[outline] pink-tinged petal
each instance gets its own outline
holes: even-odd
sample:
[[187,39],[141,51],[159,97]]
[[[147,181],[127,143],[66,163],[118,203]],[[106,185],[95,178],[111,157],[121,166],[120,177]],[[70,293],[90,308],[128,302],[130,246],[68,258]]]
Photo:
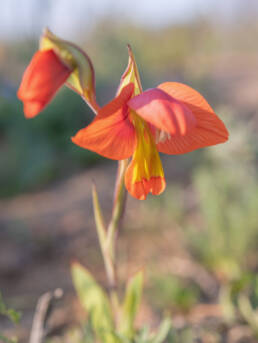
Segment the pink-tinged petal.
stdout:
[[131,157],[135,149],[136,141],[135,129],[128,117],[128,108],[126,104],[132,93],[133,89],[132,85],[128,85],[127,87],[124,87],[120,95],[102,108],[97,115],[91,124],[77,133],[72,139],[73,142],[81,147],[95,152],[107,158],[118,160],[122,160]]
[[132,109],[142,118],[153,125],[157,128],[174,136],[184,136],[194,128],[196,124],[196,120],[195,117],[189,108],[179,101],[175,99],[163,91],[157,88],[153,88],[155,89],[150,89],[137,96],[130,99],[127,105]]
[[179,136],[173,137],[168,135],[166,136],[163,135],[163,139],[157,141],[158,151],[168,154],[182,154],[201,148],[226,142],[228,139],[228,132],[224,124],[215,113],[211,107],[201,94],[197,92],[197,91],[186,85],[174,82],[165,82],[157,87],[172,97],[184,104],[193,114],[196,120],[196,126],[189,133],[184,136]]
[[44,51],[39,51],[35,53],[29,65],[25,71],[17,94],[20,100],[22,100],[24,104],[24,110],[26,118],[31,118],[37,115],[51,100],[57,91],[65,82],[71,73],[73,71],[65,65],[58,57],[53,50],[46,50]]

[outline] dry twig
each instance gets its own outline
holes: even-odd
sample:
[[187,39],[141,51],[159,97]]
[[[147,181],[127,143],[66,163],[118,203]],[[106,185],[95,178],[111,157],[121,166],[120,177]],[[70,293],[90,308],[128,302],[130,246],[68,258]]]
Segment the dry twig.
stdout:
[[48,292],[42,295],[39,299],[36,308],[33,320],[29,343],[42,343],[46,333],[46,329],[47,321],[49,317],[53,307],[54,302],[62,297],[63,293],[62,289],[57,289],[53,292]]

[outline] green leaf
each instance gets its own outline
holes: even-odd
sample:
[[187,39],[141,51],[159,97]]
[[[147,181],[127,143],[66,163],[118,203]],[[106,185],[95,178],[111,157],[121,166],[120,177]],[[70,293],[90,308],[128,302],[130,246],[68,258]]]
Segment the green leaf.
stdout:
[[95,222],[99,239],[102,251],[105,244],[106,238],[106,229],[103,217],[98,195],[95,183],[93,183],[92,186],[92,196],[93,202],[94,214]]
[[5,303],[4,305],[3,298],[1,292],[0,293],[0,314],[5,314],[6,308]]
[[132,338],[134,335],[134,323],[135,319],[139,306],[141,298],[143,283],[143,271],[140,271],[134,275],[129,281],[127,285],[125,298],[123,306],[122,317],[120,325],[120,331],[125,337]]
[[246,295],[244,294],[240,294],[238,297],[238,308],[241,314],[246,321],[252,329],[257,337],[258,337],[258,315],[257,311],[252,308],[252,305],[250,301]]
[[8,309],[5,304],[3,300],[3,298],[1,292],[0,293],[0,314],[1,314],[9,318],[13,323],[18,324],[21,316],[21,313],[16,311],[13,309]]
[[171,319],[169,318],[165,318],[161,323],[158,332],[155,334],[154,338],[152,338],[151,342],[154,343],[163,343],[167,337],[170,330],[172,326]]
[[231,285],[223,285],[220,290],[219,295],[219,302],[222,308],[224,319],[229,323],[233,323],[235,319],[236,315],[236,310],[235,305],[232,299],[231,293],[232,293]]
[[18,324],[20,320],[21,314],[21,313],[16,311],[13,309],[8,309],[6,313],[6,314],[13,323]]
[[6,337],[1,334],[0,335],[0,342],[7,343],[17,343],[17,339],[15,338],[10,339]]
[[89,314],[93,329],[96,335],[101,342],[108,343],[117,343],[117,340],[114,334],[114,324],[112,316],[112,313],[109,301],[106,295],[102,289],[97,283],[93,277],[88,270],[78,263],[74,263],[72,266],[72,276],[73,282],[79,298],[81,304]]
[[137,333],[136,337],[134,337],[136,343],[145,343],[150,341],[150,329],[148,325],[146,325],[139,329],[139,331]]

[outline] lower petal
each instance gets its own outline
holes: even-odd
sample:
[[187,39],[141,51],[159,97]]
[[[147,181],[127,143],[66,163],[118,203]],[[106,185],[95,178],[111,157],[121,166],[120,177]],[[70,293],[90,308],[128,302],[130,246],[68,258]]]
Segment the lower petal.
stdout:
[[148,193],[152,193],[153,195],[157,195],[161,194],[164,190],[166,186],[166,184],[164,176],[153,176],[149,179],[143,178],[139,181],[133,181],[133,171],[135,167],[135,165],[133,161],[132,161],[127,170],[125,177],[125,184],[128,191],[132,196],[140,200],[145,200],[148,194]]
[[166,184],[162,164],[154,141],[150,132],[148,128],[145,123],[145,127],[143,132],[137,132],[137,147],[135,151],[131,162],[126,172],[125,177],[125,185],[129,193],[134,197],[140,200],[145,200],[149,192],[155,195],[159,195],[164,191]]

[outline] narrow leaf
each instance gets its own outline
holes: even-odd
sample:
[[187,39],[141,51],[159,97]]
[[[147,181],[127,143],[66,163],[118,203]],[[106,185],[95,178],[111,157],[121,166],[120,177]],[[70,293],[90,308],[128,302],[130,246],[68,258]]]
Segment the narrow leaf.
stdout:
[[79,298],[81,304],[88,313],[89,314],[93,329],[96,335],[102,342],[109,343],[113,343],[117,342],[117,341],[113,333],[114,331],[114,326],[110,304],[108,299],[106,295],[102,289],[97,283],[93,277],[88,270],[78,263],[74,263],[72,266],[72,276],[73,282]]
[[106,239],[106,230],[102,213],[101,207],[99,201],[98,194],[97,192],[95,183],[93,183],[92,186],[92,195],[94,212],[95,222],[101,247],[103,249]]
[[120,330],[123,335],[129,338],[132,338],[134,334],[134,323],[135,319],[139,306],[141,298],[142,293],[143,281],[143,271],[140,271],[134,275],[129,281],[126,289],[126,293],[124,302],[123,307],[122,317]]
[[238,297],[238,307],[241,314],[246,321],[254,331],[256,334],[257,336],[258,334],[258,316],[257,311],[253,309],[250,301],[246,295],[242,294],[241,293]]
[[3,298],[1,292],[0,293],[0,314],[1,314],[9,318],[13,323],[18,324],[21,316],[21,313],[16,311],[13,309],[8,309],[5,304],[3,300]]
[[170,330],[172,326],[171,319],[169,318],[165,318],[161,323],[157,333],[155,335],[153,339],[152,338],[152,343],[163,343],[167,337]]

